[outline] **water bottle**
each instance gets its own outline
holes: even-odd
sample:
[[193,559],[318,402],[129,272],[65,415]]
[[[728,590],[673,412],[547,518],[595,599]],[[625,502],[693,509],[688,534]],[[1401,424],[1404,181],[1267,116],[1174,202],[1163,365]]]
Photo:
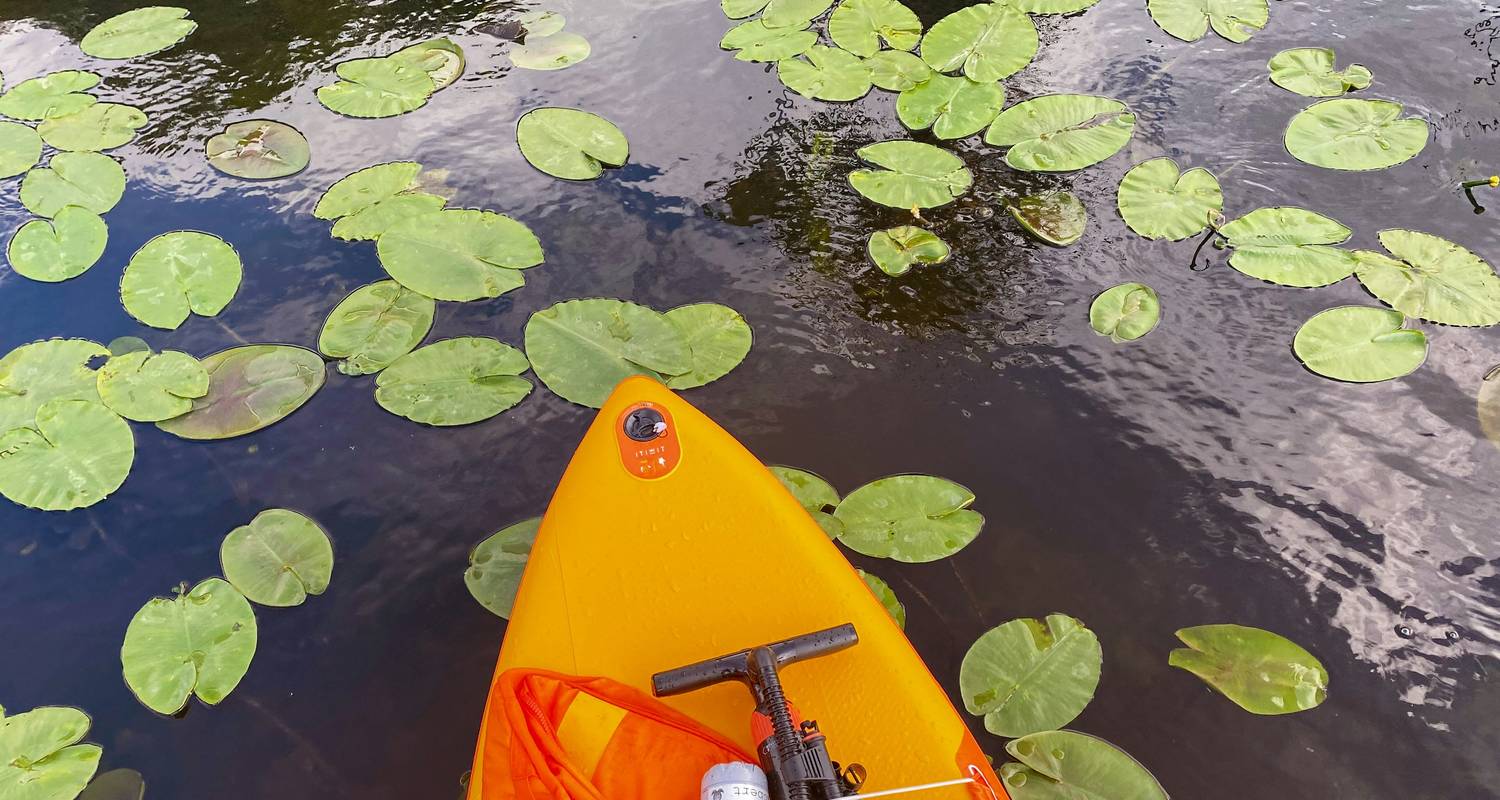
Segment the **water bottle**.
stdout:
[[758,765],[738,761],[717,764],[709,769],[702,778],[700,800],[769,800],[769,791],[767,778]]

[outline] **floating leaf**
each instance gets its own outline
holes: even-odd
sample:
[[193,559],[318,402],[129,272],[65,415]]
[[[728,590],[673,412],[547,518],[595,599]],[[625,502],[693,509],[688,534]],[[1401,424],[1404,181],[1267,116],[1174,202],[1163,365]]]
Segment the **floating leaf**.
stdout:
[[321,595],[329,586],[334,560],[332,545],[325,531],[307,516],[285,509],[268,509],[257,514],[250,523],[232,530],[221,543],[220,558],[225,578],[248,600],[265,606],[286,607],[301,605],[309,595]]
[[802,58],[786,58],[777,63],[778,78],[789,89],[807,98],[837,102],[857,100],[869,92],[871,85],[870,70],[864,60],[841,49],[814,44]]
[[20,197],[23,205],[39,217],[53,217],[66,206],[78,206],[98,214],[104,214],[113,208],[123,196],[126,178],[122,165],[108,156],[93,152],[64,152],[54,155],[46,168],[32,169],[21,182]]
[[23,506],[49,511],[63,511],[89,506],[102,500],[122,485],[133,463],[134,441],[129,425],[112,411],[95,402],[60,398],[49,401],[40,407],[29,427],[13,428],[0,435],[0,494]]
[[1134,131],[1135,117],[1123,103],[1109,98],[1074,94],[1043,95],[1014,105],[998,114],[983,138],[987,144],[1010,147],[1004,161],[1013,168],[1028,171],[1055,172],[1075,171],[1098,163],[1112,156],[1128,143]]
[[965,707],[970,713],[983,716],[986,729],[996,735],[1013,738],[1060,728],[1075,719],[1093,698],[1102,670],[1102,651],[1096,635],[1075,618],[1061,614],[1050,614],[1044,620],[1027,618],[1011,620],[983,634],[968,650],[961,665],[959,684]]
[[410,218],[424,216],[444,209],[447,200],[437,195],[418,192],[412,192],[395,195],[353,214],[339,218],[331,230],[333,237],[348,241],[374,241],[398,223]]
[[945,479],[922,475],[901,475],[876,480],[855,490],[843,499],[833,514],[845,526],[840,540],[852,549],[865,555],[913,563],[929,562],[952,555],[967,546],[979,533],[984,523],[983,515],[968,508],[976,498],[968,489]]
[[900,140],[875,143],[861,148],[856,153],[860,158],[883,169],[878,170],[860,169],[849,173],[849,182],[855,190],[871,201],[900,209],[929,208],[945,205],[965,193],[972,184],[972,175],[957,155],[929,144]]
[[335,220],[367,209],[382,201],[414,189],[417,176],[421,170],[421,165],[415,162],[390,162],[361,169],[335,182],[321,197],[313,211],[315,217],[326,220]]
[[1467,249],[1443,238],[1411,230],[1389,229],[1379,233],[1381,244],[1394,255],[1395,259],[1370,251],[1355,252],[1358,279],[1372,294],[1405,315],[1441,324],[1461,326],[1486,326],[1500,324],[1500,279],[1489,264]]
[[795,27],[772,28],[767,26],[762,19],[754,19],[738,25],[726,33],[720,42],[720,49],[737,51],[736,60],[752,62],[772,62],[794,57],[808,51],[819,40],[816,32]]
[[278,422],[301,406],[321,388],[326,377],[324,363],[316,353],[296,346],[263,344],[234,347],[201,359],[210,376],[209,393],[193,401],[192,408],[187,414],[157,423],[160,429],[185,439],[204,440],[227,439],[256,431]]
[[53,399],[73,399],[101,403],[96,386],[96,372],[88,366],[90,361],[107,357],[110,352],[97,342],[81,339],[50,339],[21,345],[0,358],[0,434],[14,428],[31,427],[41,406]]
[[1088,219],[1086,208],[1076,196],[1066,191],[1053,191],[1037,195],[1025,196],[1008,206],[1008,210],[1027,232],[1044,242],[1056,246],[1068,246],[1082,238]]
[[1099,738],[1071,731],[1044,731],[1007,742],[1006,751],[1019,761],[1006,763],[999,771],[1006,790],[1013,800],[1070,800],[1085,798],[1092,800],[1168,800],[1168,795],[1151,773],[1122,750]]
[[876,576],[861,569],[855,569],[875,597],[879,600],[898,627],[904,630],[906,623],[906,611],[904,606],[899,600],[887,582]]
[[42,150],[42,141],[35,129],[20,123],[5,121],[0,121],[0,178],[7,178],[27,172],[39,161]]
[[133,140],[137,130],[148,123],[147,115],[132,106],[113,103],[99,102],[68,115],[49,118],[38,125],[37,132],[46,144],[63,151],[101,151],[121,146]]
[[859,56],[873,56],[880,50],[882,41],[895,50],[906,51],[914,49],[921,40],[922,22],[912,10],[897,0],[842,0],[828,20],[828,32],[833,43],[844,50]]
[[1031,14],[1069,14],[1084,10],[1096,4],[1100,0],[999,0],[1003,3],[1023,12]]
[[0,796],[9,800],[74,800],[95,774],[103,750],[96,745],[79,743],[88,732],[91,722],[88,716],[79,709],[68,707],[39,707],[26,712],[6,717],[0,712]]
[[115,338],[108,343],[107,348],[111,356],[120,356],[135,352],[151,350],[150,345],[144,340],[138,337],[128,335]]
[[337,64],[336,73],[341,80],[331,85],[320,87],[316,93],[319,102],[332,111],[347,116],[361,118],[380,118],[396,116],[415,110],[425,105],[436,88],[430,75],[419,66],[389,58],[361,58]]
[[763,10],[761,18],[767,26],[774,27],[805,26],[828,10],[834,0],[770,0]]
[[286,177],[300,172],[308,165],[310,158],[310,147],[305,137],[292,126],[272,120],[256,119],[231,124],[207,141],[205,152],[210,165],[221,172],[237,177],[258,180]]
[[388,228],[377,240],[377,251],[382,264],[390,275],[407,288],[438,300],[465,301],[494,297],[525,285],[521,270],[543,263],[543,254],[539,241],[524,224],[501,214],[476,210],[444,210],[417,217],[409,217]]
[[320,333],[318,348],[326,357],[341,359],[337,369],[348,376],[377,373],[415,348],[430,331],[434,319],[436,303],[433,299],[409,290],[392,280],[382,280],[358,288],[336,306],[330,313]]
[[1299,112],[1288,124],[1285,134],[1285,146],[1294,157],[1306,163],[1330,169],[1365,171],[1384,169],[1400,164],[1416,156],[1425,148],[1429,135],[1429,127],[1426,121],[1416,117],[1401,118],[1403,105],[1391,101],[1342,98],[1321,101]]
[[840,498],[836,490],[822,477],[808,471],[782,466],[770,466],[769,470],[815,520],[830,539],[836,539],[843,533],[843,524],[829,512],[837,507]]
[[899,276],[906,273],[917,264],[936,265],[948,260],[950,253],[949,246],[935,234],[914,226],[899,226],[894,228],[872,233],[867,244],[868,253],[876,266],[888,275]]
[[1037,52],[1039,41],[1037,31],[1030,17],[1007,5],[995,3],[982,3],[956,11],[934,24],[921,40],[921,56],[935,71],[947,73],[961,70],[965,76],[978,82],[989,83],[1008,77],[1028,65]]
[[1158,296],[1149,286],[1131,282],[1115,286],[1098,295],[1092,303],[1089,312],[1090,324],[1096,333],[1110,337],[1116,343],[1136,340],[1151,332],[1156,327],[1160,317],[1160,304]]
[[1244,43],[1269,22],[1269,9],[1267,0],[1148,0],[1147,7],[1151,17],[1165,32],[1184,41],[1195,42],[1206,34],[1210,26],[1222,37],[1233,43]]
[[558,70],[574,65],[588,58],[592,47],[584,37],[569,32],[560,32],[542,36],[528,35],[524,44],[513,45],[507,56],[515,67],[534,70]]
[[688,344],[691,355],[691,367],[687,371],[670,377],[666,382],[668,387],[679,391],[705,385],[725,376],[742,362],[752,348],[753,336],[751,328],[741,315],[732,308],[714,303],[697,303],[678,307],[666,312],[664,317],[678,329]]
[[88,55],[104,59],[127,59],[155,53],[169,48],[182,41],[197,28],[197,23],[187,18],[190,12],[183,8],[160,6],[153,6],[134,9],[112,17],[95,26],[79,42],[80,49]]
[[1358,64],[1351,65],[1341,72],[1335,70],[1335,52],[1326,48],[1295,48],[1281,51],[1269,61],[1270,79],[1273,83],[1291,92],[1310,97],[1337,97],[1350,91],[1367,88],[1372,83],[1372,73],[1365,67]]
[[1345,306],[1326,310],[1310,318],[1296,333],[1293,344],[1294,353],[1310,371],[1331,379],[1360,383],[1377,382],[1402,377],[1416,370],[1426,359],[1428,348],[1426,336],[1421,331],[1404,328],[1405,319],[1400,312],[1379,308],[1356,306]]
[[531,315],[525,330],[525,348],[537,375],[548,388],[566,400],[598,409],[620,381],[633,375],[644,375],[661,380],[663,375],[681,375],[693,369],[693,355],[689,344],[678,327],[650,308],[615,299],[598,298],[562,302]]
[[1168,658],[1170,664],[1195,674],[1245,710],[1262,715],[1281,715],[1314,708],[1323,702],[1327,694],[1328,674],[1319,661],[1305,649],[1280,635],[1257,628],[1231,624],[1215,624],[1179,629],[1175,635],[1189,647],[1173,650]]
[[253,610],[245,597],[230,584],[220,578],[209,578],[177,598],[154,597],[137,612],[127,628],[121,652],[124,680],[139,700],[153,711],[169,715],[182,711],[193,694],[206,704],[217,705],[240,683],[253,658],[257,641],[257,626]]
[[721,9],[729,19],[741,19],[749,17],[758,13],[764,9],[769,0],[720,0]]
[[[558,12],[547,10],[534,10],[520,15],[517,20],[523,27],[527,36],[547,36],[562,31],[566,23],[566,18]],[[761,3],[751,14],[758,12],[765,3]]]
[[1487,374],[1478,393],[1478,416],[1482,432],[1491,442],[1500,448],[1500,366]]
[[56,212],[55,220],[31,220],[17,230],[7,247],[7,257],[11,267],[16,273],[33,280],[48,282],[61,282],[81,275],[96,263],[103,254],[108,238],[108,228],[99,216],[91,211],[77,206],[68,206]]
[[144,324],[163,329],[174,329],[181,325],[191,313],[209,317],[215,316],[232,300],[240,284],[242,273],[241,260],[232,246],[216,236],[194,231],[174,231],[155,237],[140,248],[129,261],[121,279],[120,294],[126,312]]
[[1344,279],[1354,272],[1357,262],[1354,253],[1332,246],[1346,241],[1351,234],[1350,229],[1329,217],[1297,207],[1260,208],[1222,226],[1220,231],[1234,251],[1229,260],[1231,266],[1246,275],[1286,286],[1301,287],[1326,286]]
[[145,780],[138,771],[122,768],[108,771],[94,778],[77,798],[77,800],[144,800]]
[[435,91],[439,91],[453,84],[463,74],[466,64],[462,48],[448,38],[443,37],[412,45],[392,54],[389,58],[414,66],[426,72],[433,81]]
[[1221,215],[1224,201],[1220,184],[1213,174],[1199,167],[1181,173],[1176,162],[1169,158],[1155,158],[1136,165],[1127,172],[1119,185],[1117,203],[1122,217],[1132,231],[1149,239],[1181,240],[1197,235]]
[[909,52],[894,50],[883,50],[866,59],[873,85],[882,89],[900,92],[908,90],[928,80],[936,73],[919,57]]
[[168,350],[158,354],[142,351],[113,356],[97,373],[98,390],[103,403],[120,416],[139,422],[156,422],[185,414],[193,408],[193,399],[202,397],[208,392],[209,382],[208,372],[198,360],[185,353]]
[[547,107],[531,110],[522,116],[517,125],[517,141],[523,155],[532,166],[545,173],[559,178],[573,180],[589,180],[601,176],[605,165],[616,167],[625,164],[629,148],[625,135],[612,123],[594,114],[576,109]]
[[484,607],[503,619],[509,618],[527,561],[541,522],[540,517],[527,519],[509,526],[485,539],[470,554],[469,565],[464,574],[465,583],[472,596]]
[[934,135],[941,139],[957,139],[969,136],[983,129],[993,121],[1004,105],[1005,89],[997,82],[980,83],[964,78],[934,74],[929,80],[901,93],[897,102],[897,113],[901,123],[912,130],[932,129]]
[[13,87],[0,97],[0,114],[17,119],[40,121],[48,118],[72,114],[96,103],[98,99],[85,91],[96,86],[101,80],[96,73],[73,70],[65,70],[27,80]]
[[398,358],[377,377],[377,404],[392,413],[420,423],[437,426],[465,425],[491,418],[516,405],[530,393],[533,384],[520,376],[531,367],[526,357],[517,349],[491,338],[459,337],[435,342]]

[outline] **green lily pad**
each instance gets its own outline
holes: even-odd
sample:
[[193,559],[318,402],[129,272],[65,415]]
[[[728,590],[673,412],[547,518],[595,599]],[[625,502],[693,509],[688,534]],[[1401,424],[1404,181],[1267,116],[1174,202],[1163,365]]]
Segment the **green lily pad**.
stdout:
[[79,744],[87,733],[91,724],[89,717],[79,709],[68,707],[39,707],[23,713],[7,716],[0,709],[0,796],[10,800],[74,800],[93,777],[102,754],[102,747],[90,744]]
[[897,114],[903,125],[914,130],[932,129],[934,135],[941,139],[957,139],[966,137],[978,132],[990,124],[1000,112],[1005,100],[1005,89],[997,82],[980,83],[965,78],[934,74],[929,80],[901,93],[897,102]]
[[0,435],[0,494],[23,506],[49,511],[65,511],[98,503],[121,486],[129,473],[134,457],[134,439],[128,423],[98,402],[60,398],[47,402],[39,408],[30,426],[14,428]]
[[1259,209],[1221,226],[1220,231],[1234,251],[1228,261],[1232,267],[1247,275],[1281,285],[1306,288],[1325,286],[1343,280],[1355,271],[1357,260],[1354,253],[1332,246],[1345,242],[1351,235],[1350,229],[1335,220],[1318,213],[1295,207],[1272,207]]
[[361,169],[335,182],[321,197],[312,212],[317,219],[334,220],[360,212],[388,199],[413,190],[422,167],[417,162],[390,162]]
[[989,83],[1008,77],[1028,65],[1037,52],[1039,41],[1035,26],[1029,16],[1007,5],[995,3],[983,3],[961,9],[945,17],[933,25],[921,39],[921,57],[936,71],[946,73],[959,71],[976,82]]
[[91,29],[79,42],[80,49],[88,55],[104,59],[127,59],[152,54],[169,48],[182,41],[197,28],[197,23],[187,18],[190,11],[175,7],[153,6],[134,9],[109,18]]
[[1013,738],[1060,728],[1075,719],[1093,698],[1102,670],[1102,651],[1096,635],[1075,618],[1061,614],[1050,614],[1044,620],[1027,618],[1012,620],[984,633],[968,650],[960,667],[959,686],[968,713],[984,716],[985,729],[999,736]]
[[1460,326],[1487,326],[1500,324],[1500,279],[1489,264],[1467,249],[1443,238],[1410,230],[1391,229],[1379,232],[1380,243],[1397,258],[1370,251],[1358,251],[1354,255],[1357,262],[1356,273],[1361,283],[1379,299],[1407,316],[1442,324]]
[[1199,234],[1223,213],[1224,200],[1220,184],[1213,174],[1200,167],[1183,172],[1171,158],[1155,158],[1136,165],[1127,172],[1119,185],[1117,203],[1121,216],[1132,231],[1149,239],[1179,241]]
[[102,219],[92,211],[76,206],[68,206],[57,211],[54,220],[31,220],[18,229],[7,246],[7,257],[11,267],[16,273],[33,280],[48,282],[60,282],[79,276],[95,264],[103,254],[108,238],[108,228]]
[[900,226],[872,233],[867,244],[867,250],[872,260],[881,271],[892,276],[904,275],[916,264],[935,265],[947,261],[951,253],[947,244],[935,234],[914,226]]
[[464,575],[465,583],[472,596],[484,607],[503,619],[509,618],[525,567],[542,519],[538,517],[515,523],[488,537],[471,552],[468,566]]
[[437,426],[465,425],[491,418],[515,406],[529,394],[532,388],[531,382],[519,376],[531,368],[528,360],[519,350],[491,338],[459,337],[435,342],[398,358],[377,377],[377,404],[392,413],[420,423]]
[[[558,12],[549,10],[534,10],[520,15],[517,19],[523,27],[527,36],[547,36],[563,30],[566,23],[566,18]],[[764,1],[755,10],[749,13],[757,13],[764,5]]]
[[235,347],[208,356],[201,360],[210,377],[209,393],[193,400],[192,410],[183,415],[157,423],[158,428],[185,439],[200,440],[226,439],[254,432],[279,421],[306,403],[323,385],[326,375],[324,361],[315,353],[296,346],[263,344]]
[[1358,64],[1351,65],[1342,71],[1335,71],[1335,52],[1330,48],[1294,48],[1281,51],[1268,62],[1271,82],[1287,90],[1307,97],[1337,97],[1350,91],[1367,88],[1372,83],[1372,73],[1365,67]]
[[413,350],[429,333],[434,319],[436,304],[433,299],[409,290],[392,280],[382,280],[358,288],[336,306],[330,313],[320,333],[318,348],[326,357],[342,359],[337,366],[339,371],[350,376],[376,373]]
[[40,217],[53,217],[62,209],[69,206],[81,207],[97,214],[103,214],[111,210],[123,196],[126,183],[126,176],[123,167],[111,157],[95,152],[64,152],[54,155],[47,167],[31,170],[22,181],[20,192],[21,203],[30,211]]
[[1084,10],[1096,4],[1100,0],[998,0],[1018,10],[1030,14],[1069,14]]
[[979,534],[984,522],[983,516],[969,508],[975,498],[968,489],[945,479],[922,475],[901,475],[876,480],[853,491],[840,502],[833,515],[845,526],[840,540],[852,549],[865,555],[913,563],[929,562],[952,555],[965,547]]
[[876,87],[891,91],[901,92],[911,89],[928,80],[937,73],[916,55],[905,51],[893,50],[883,50],[866,59],[866,64],[869,69],[871,82]]
[[167,716],[181,711],[194,694],[206,704],[216,705],[228,696],[243,678],[254,656],[257,642],[257,626],[254,612],[245,597],[229,583],[219,578],[209,578],[176,598],[154,597],[137,612],[127,629],[121,651],[124,679],[131,690],[146,707]]
[[101,151],[125,145],[135,138],[137,130],[147,124],[148,116],[135,107],[115,103],[99,102],[68,115],[48,118],[38,126],[37,132],[45,143],[57,149],[67,151]]
[[902,140],[893,140],[868,145],[855,152],[861,159],[883,169],[860,169],[849,173],[849,182],[854,189],[871,201],[900,209],[929,208],[945,205],[965,193],[972,184],[972,175],[957,155],[929,144]]
[[1129,142],[1135,127],[1135,116],[1124,103],[1108,98],[1074,94],[1055,94],[1033,98],[1007,108],[996,117],[984,137],[985,143],[1009,148],[1004,161],[1013,168],[1026,171],[1049,172],[1076,171],[1101,162],[1115,154]]
[[702,386],[722,378],[740,364],[748,354],[753,342],[752,330],[742,316],[732,308],[714,303],[698,303],[678,307],[665,312],[664,317],[678,329],[688,344],[691,355],[691,366],[689,370],[669,377],[666,382],[668,387],[679,391]]
[[814,44],[802,57],[787,58],[777,62],[778,79],[789,89],[805,97],[826,101],[840,102],[857,100],[868,93],[872,85],[869,68],[863,59],[841,49]]
[[762,11],[761,18],[769,27],[787,27],[792,26],[805,27],[814,19],[825,13],[833,5],[833,0],[770,0]]
[[436,89],[432,77],[420,66],[392,58],[361,58],[337,64],[336,73],[341,80],[333,84],[321,87],[316,92],[318,101],[331,111],[347,116],[359,118],[385,118],[407,113],[425,105]]
[[54,399],[72,399],[101,403],[96,386],[96,371],[89,367],[89,361],[109,356],[109,351],[97,342],[81,339],[49,339],[19,346],[0,358],[0,433],[16,428],[31,427],[41,406]]
[[306,168],[310,160],[310,147],[305,137],[293,127],[273,120],[256,119],[231,124],[207,141],[205,151],[209,164],[219,171],[237,177],[255,180],[280,178],[296,174]]
[[107,771],[96,776],[78,796],[76,800],[144,800],[145,788],[145,781],[139,772],[126,768]]
[[465,301],[496,297],[524,285],[523,270],[543,263],[543,253],[539,241],[526,225],[503,215],[486,211],[464,209],[439,211],[416,217],[408,217],[391,226],[377,240],[377,250],[380,261],[390,275],[407,288],[438,300]]
[[515,67],[534,70],[557,70],[569,67],[587,59],[591,52],[591,46],[583,36],[567,32],[560,32],[542,36],[528,35],[524,44],[514,44],[507,55]]
[[334,552],[327,533],[313,520],[297,512],[277,508],[259,512],[249,524],[233,529],[221,543],[220,558],[225,577],[246,599],[265,606],[288,607],[301,605],[309,597],[323,594],[330,582],[334,563]]
[[601,176],[605,165],[616,167],[625,164],[629,149],[627,138],[614,124],[592,113],[570,108],[549,108],[534,109],[523,115],[517,123],[517,141],[523,155],[532,166],[545,173],[559,178],[573,180],[589,180]]
[[1419,154],[1426,146],[1429,136],[1428,122],[1416,117],[1401,118],[1403,105],[1390,101],[1340,98],[1318,102],[1298,113],[1288,124],[1285,134],[1285,145],[1289,153],[1302,162],[1330,169],[1365,171],[1384,169],[1404,163]]
[[1402,377],[1413,372],[1424,363],[1428,350],[1427,338],[1421,331],[1404,328],[1405,318],[1400,312],[1381,308],[1357,306],[1344,306],[1326,310],[1315,315],[1302,325],[1294,337],[1293,348],[1298,359],[1313,373],[1337,380],[1361,383],[1378,382]]
[[209,375],[204,366],[192,356],[181,352],[168,350],[158,354],[142,351],[113,356],[97,373],[99,395],[106,406],[126,419],[142,422],[157,422],[185,414],[192,409],[193,399],[203,397],[209,390]]
[[1048,244],[1061,247],[1071,245],[1080,239],[1085,231],[1088,219],[1086,208],[1076,196],[1066,191],[1054,191],[1023,197],[1007,207],[1010,213],[1028,233]]
[[906,623],[906,611],[904,606],[899,600],[887,582],[876,576],[861,569],[857,569],[856,571],[875,597],[879,600],[898,627],[904,630]]
[[192,314],[210,317],[217,315],[231,301],[238,289],[242,274],[241,260],[232,246],[216,236],[194,231],[174,231],[152,238],[134,254],[125,268],[120,285],[121,300],[127,313],[144,324],[163,329],[176,329]]
[[0,178],[7,178],[27,172],[39,161],[42,151],[42,140],[34,128],[17,122],[0,121]]
[[561,302],[530,316],[525,329],[525,349],[539,378],[551,391],[571,402],[598,409],[621,380],[634,375],[645,375],[662,381],[664,375],[681,375],[693,369],[693,352],[679,327],[649,308],[617,299],[597,298]]
[[839,494],[826,480],[812,472],[784,466],[769,466],[769,470],[815,520],[830,539],[836,539],[843,533],[843,524],[831,513],[841,500]]
[[355,213],[338,219],[330,232],[336,238],[348,241],[375,241],[394,225],[410,218],[423,216],[445,209],[446,199],[437,195],[419,192],[410,192],[396,195]]
[[1006,751],[1019,761],[1003,764],[1000,776],[1012,800],[1073,800],[1078,797],[1093,800],[1168,800],[1168,795],[1151,773],[1122,750],[1099,738],[1071,731],[1044,731],[1007,742]]
[[882,41],[896,51],[911,51],[921,42],[922,22],[912,10],[897,0],[842,0],[828,20],[828,32],[833,43],[844,50],[859,56],[872,56],[880,50]]
[[1266,26],[1269,20],[1268,0],[1148,0],[1147,7],[1151,17],[1165,32],[1179,39],[1192,42],[1202,38],[1211,26],[1218,35],[1233,43],[1243,43]]
[[762,19],[757,18],[735,26],[721,38],[720,49],[738,51],[735,56],[737,60],[751,62],[772,62],[794,57],[808,51],[819,40],[816,32],[796,27],[768,27]]
[[435,91],[439,91],[455,83],[465,70],[466,62],[462,48],[448,38],[442,37],[406,47],[392,54],[389,58],[420,68],[427,73],[433,82]]
[[1257,628],[1231,624],[1218,624],[1183,628],[1175,634],[1188,647],[1173,650],[1168,658],[1170,664],[1193,673],[1248,712],[1264,715],[1281,715],[1311,709],[1321,704],[1327,695],[1328,674],[1319,661],[1301,646],[1277,634]]
[[1091,328],[1100,335],[1108,336],[1116,343],[1136,340],[1153,331],[1160,319],[1160,301],[1154,290],[1143,284],[1131,282],[1115,286],[1098,295],[1091,304],[1089,315]]
[[72,70],[51,73],[21,82],[0,96],[0,114],[16,119],[39,121],[54,117],[72,114],[96,103],[98,99],[85,91],[95,87],[100,81],[100,76],[91,72]]
[[721,9],[728,19],[742,19],[755,15],[764,9],[770,0],[720,0]]

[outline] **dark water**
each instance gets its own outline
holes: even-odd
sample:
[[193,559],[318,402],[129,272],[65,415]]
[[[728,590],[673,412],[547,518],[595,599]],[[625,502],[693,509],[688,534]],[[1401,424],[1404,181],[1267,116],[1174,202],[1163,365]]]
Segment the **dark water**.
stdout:
[[[313,344],[325,313],[352,288],[383,276],[372,246],[334,241],[310,210],[323,189],[350,170],[399,158],[447,171],[455,206],[492,208],[528,223],[548,250],[524,289],[490,303],[440,304],[433,336],[488,335],[518,344],[528,314],[565,298],[617,295],[661,308],[708,299],[734,305],[754,324],[757,346],[741,369],[690,397],[767,460],[819,470],[844,490],[893,471],[938,473],[971,486],[990,522],[978,541],[951,560],[921,566],[855,560],[890,580],[910,611],[909,633],[937,675],[953,680],[964,650],[983,630],[1013,617],[1066,611],[1098,631],[1107,657],[1098,697],[1074,726],[1116,741],[1147,764],[1177,798],[1493,797],[1500,778],[1500,499],[1500,452],[1479,433],[1474,401],[1482,376],[1500,357],[1500,331],[1430,327],[1432,358],[1411,378],[1372,386],[1339,385],[1305,373],[1289,352],[1295,328],[1326,306],[1373,302],[1354,281],[1314,292],[1261,285],[1222,266],[1189,272],[1190,244],[1151,243],[1129,234],[1113,210],[1114,186],[1131,163],[1164,153],[1221,175],[1231,217],[1266,204],[1301,204],[1343,220],[1367,248],[1381,227],[1410,227],[1448,237],[1500,262],[1500,209],[1475,217],[1454,184],[1500,169],[1500,4],[1273,1],[1271,26],[1245,45],[1176,42],[1152,26],[1141,0],[1106,0],[1080,17],[1044,19],[1040,57],[1007,83],[1012,100],[1053,90],[1108,94],[1133,104],[1141,121],[1128,152],[1075,176],[1017,175],[977,141],[957,145],[978,177],[969,201],[928,214],[957,257],[948,265],[892,281],[864,263],[863,237],[903,216],[858,200],[843,181],[859,144],[903,136],[889,93],[844,105],[790,97],[762,66],[738,63],[715,46],[728,24],[710,0],[555,2],[595,49],[587,63],[556,73],[510,70],[498,41],[470,30],[518,8],[475,0],[182,0],[202,26],[183,46],[127,64],[83,58],[73,43],[95,23],[134,4],[99,0],[0,0],[0,65],[9,83],[65,67],[102,71],[101,95],[142,106],[153,122],[121,155],[130,179],[102,264],[65,285],[34,284],[0,268],[0,350],[46,336],[135,336],[202,355],[244,340]],[[0,703],[14,710],[68,703],[91,711],[107,767],[140,769],[154,798],[449,798],[458,792],[503,626],[467,595],[460,577],[471,545],[506,523],[540,512],[592,413],[542,391],[500,418],[462,429],[426,429],[378,409],[371,379],[336,375],[305,409],[254,437],[199,445],[137,427],[137,465],[122,490],[92,509],[51,515],[0,505]],[[330,529],[339,555],[331,590],[298,610],[259,610],[261,646],[247,678],[223,706],[162,720],[135,702],[121,680],[118,650],[128,620],[147,597],[216,573],[221,536],[273,505],[303,510]],[[1434,123],[1434,140],[1417,159],[1384,173],[1338,174],[1292,162],[1279,143],[1285,121],[1306,102],[1267,83],[1264,62],[1282,48],[1320,44],[1375,71],[1370,97],[1396,98]],[[1317,711],[1273,719],[1247,715],[1165,661],[1176,627],[1226,620],[1277,630],[1314,650],[1331,672],[1331,697]],[[140,243],[170,229],[211,230],[240,249],[246,280],[226,312],[168,333],[141,328],[119,308],[117,274]],[[416,114],[376,122],[338,118],[312,99],[336,63],[446,33],[466,48],[470,72]],[[617,122],[631,138],[631,165],[589,184],[558,182],[529,169],[514,145],[514,120],[542,104],[581,106]],[[292,179],[250,185],[215,174],[199,155],[205,137],[248,115],[281,118],[308,134],[314,166]],[[1071,187],[1091,208],[1090,232],[1062,251],[1028,242],[1003,213],[1003,199],[1045,187]],[[1141,343],[1115,347],[1086,327],[1088,298],[1122,280],[1148,281],[1162,294],[1164,323]],[[0,227],[10,231],[25,218],[11,180],[0,186]],[[917,4],[928,25],[962,3]]]

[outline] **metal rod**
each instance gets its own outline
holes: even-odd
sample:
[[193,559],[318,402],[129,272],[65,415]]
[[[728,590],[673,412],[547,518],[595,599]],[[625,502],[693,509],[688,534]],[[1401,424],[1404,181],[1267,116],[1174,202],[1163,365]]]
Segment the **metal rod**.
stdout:
[[869,800],[876,798],[916,792],[976,783],[972,777],[952,780],[878,791],[848,796],[843,800]]

